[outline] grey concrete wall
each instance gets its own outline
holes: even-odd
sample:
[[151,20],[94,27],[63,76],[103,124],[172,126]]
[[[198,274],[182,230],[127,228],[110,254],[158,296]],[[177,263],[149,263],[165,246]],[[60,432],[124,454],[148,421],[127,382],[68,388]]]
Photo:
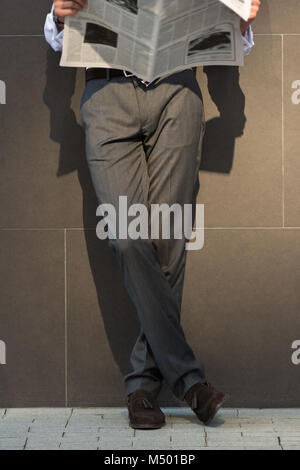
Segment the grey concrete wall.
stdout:
[[[0,144],[0,365],[0,406],[124,405],[122,376],[129,368],[129,354],[138,332],[136,313],[124,289],[116,262],[106,243],[97,240],[94,232],[96,203],[85,161],[83,133],[79,123],[78,108],[84,84],[82,71],[58,68],[59,56],[49,49],[42,36],[44,18],[52,2],[48,0],[2,0],[0,22]],[[261,14],[254,27],[256,45],[244,68],[198,69],[206,107],[207,128],[202,165],[199,199],[206,207],[205,249],[189,253],[184,294],[182,318],[187,337],[199,358],[205,362],[209,381],[230,392],[232,406],[299,406],[300,366],[292,349],[293,342],[300,339],[300,194],[299,187],[300,169],[299,146],[300,93],[292,86],[300,88],[300,0],[264,0]],[[161,400],[164,405],[177,403],[165,388]]]

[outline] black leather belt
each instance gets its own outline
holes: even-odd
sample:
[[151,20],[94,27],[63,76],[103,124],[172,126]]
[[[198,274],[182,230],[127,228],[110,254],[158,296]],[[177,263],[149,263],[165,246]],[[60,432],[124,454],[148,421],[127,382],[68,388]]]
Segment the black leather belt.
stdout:
[[[121,76],[124,77],[124,71],[122,70],[111,68],[90,68],[86,69],[86,81],[87,81],[100,78],[103,79],[103,78],[109,80],[112,78]],[[125,69],[125,74],[132,76],[133,74]],[[193,70],[196,75],[197,67],[193,67]]]
[[[116,69],[110,68],[112,69],[106,68],[90,68],[86,69],[86,81],[92,80],[95,79],[103,78],[108,80],[115,77],[125,76],[123,70]],[[128,74],[128,75],[132,75],[132,73],[127,71],[124,72]]]

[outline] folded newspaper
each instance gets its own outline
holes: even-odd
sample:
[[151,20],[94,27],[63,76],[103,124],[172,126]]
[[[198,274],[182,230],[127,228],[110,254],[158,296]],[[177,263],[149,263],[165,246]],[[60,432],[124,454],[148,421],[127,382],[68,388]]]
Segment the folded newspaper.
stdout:
[[67,17],[65,26],[63,50],[61,65],[75,67],[101,67],[123,69],[142,79],[150,81],[161,76],[188,68],[203,65],[243,65],[243,46],[240,28],[240,18],[246,20],[250,17],[251,0],[88,0],[88,6],[76,15]]

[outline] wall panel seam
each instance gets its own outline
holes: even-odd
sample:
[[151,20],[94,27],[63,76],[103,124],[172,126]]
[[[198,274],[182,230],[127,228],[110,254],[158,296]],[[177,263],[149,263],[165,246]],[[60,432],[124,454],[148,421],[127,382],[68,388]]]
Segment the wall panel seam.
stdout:
[[284,228],[285,226],[285,143],[284,122],[284,110],[285,112],[284,105],[284,38],[282,34],[281,44],[282,50],[282,224]]
[[64,292],[65,302],[64,314],[65,320],[64,318],[65,338],[65,361],[64,365],[65,369],[65,405],[67,408],[68,404],[68,322],[67,299],[67,229],[64,229],[64,288],[65,288]]

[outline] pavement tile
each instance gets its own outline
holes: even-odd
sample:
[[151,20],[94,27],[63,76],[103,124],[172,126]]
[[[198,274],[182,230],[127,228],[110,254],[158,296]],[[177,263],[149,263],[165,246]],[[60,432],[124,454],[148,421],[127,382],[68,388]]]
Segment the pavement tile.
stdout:
[[291,426],[300,426],[300,419],[298,418],[284,418],[280,419],[279,417],[274,417],[273,420],[274,425]]
[[115,448],[118,448],[120,445],[125,446],[132,447],[133,443],[133,439],[131,438],[125,438],[120,441],[117,439],[104,439],[106,440],[101,439],[97,442],[100,447],[105,446],[111,446]]
[[111,423],[112,425],[117,424],[127,425],[128,427],[129,421],[127,417],[125,418],[121,416],[117,417],[117,416],[112,418],[110,417],[103,417],[100,422],[99,425],[104,427],[105,426],[109,425]]
[[180,436],[185,437],[186,435],[188,439],[189,436],[196,436],[201,437],[206,435],[204,429],[200,429],[196,432],[187,428],[187,429],[183,431],[182,429],[177,429],[177,427],[175,427],[170,430],[168,430],[168,433],[169,435],[178,437]]
[[2,439],[1,437],[0,442],[0,450],[21,450],[24,448],[26,440],[25,438],[23,439],[20,438],[16,439],[12,438],[8,438]]
[[300,438],[295,436],[290,436],[288,437],[284,436],[280,436],[280,440],[283,446],[284,445],[288,444],[295,445],[299,445],[300,447]]
[[90,428],[82,427],[83,428],[77,427],[67,427],[63,432],[64,435],[74,434],[90,435],[88,434],[95,435],[99,435],[100,433],[99,429],[98,427],[94,428]]
[[134,437],[132,440],[134,446],[141,445],[141,446],[148,445],[153,445],[153,446],[157,445],[161,447],[163,446],[170,445],[171,441],[169,436],[164,436],[164,437],[155,435],[155,431],[151,432],[150,430],[149,433],[145,433],[145,435],[143,436]]
[[86,441],[93,440],[91,441],[99,440],[99,434],[95,433],[67,433],[60,436],[60,440],[63,441],[72,441],[70,440],[77,441]]
[[35,417],[42,416],[70,416],[71,414],[71,409],[69,408],[9,408],[11,409],[7,409],[6,417],[14,417],[31,416]]
[[96,446],[98,445],[99,439],[98,440],[97,436],[89,436],[89,438],[84,438],[80,436],[79,436],[76,438],[73,436],[66,437],[66,436],[61,439],[61,445],[70,444]]
[[207,438],[212,439],[219,439],[223,437],[221,436],[226,436],[231,439],[237,439],[241,437],[242,435],[241,431],[240,430],[228,432],[213,432],[207,431],[206,434]]
[[98,448],[98,450],[127,450],[131,449],[132,451],[132,444],[126,445],[120,445],[109,443],[99,443]]
[[[170,426],[166,425],[162,426],[164,427],[154,430],[156,434],[164,435],[165,434],[169,434],[174,431],[174,428]],[[144,435],[145,433],[145,431],[144,430],[134,429],[135,435]],[[182,431],[178,429],[178,432],[182,432]],[[187,428],[187,432],[189,432],[188,430]],[[132,429],[131,427],[130,429]],[[177,429],[176,427],[175,429]],[[151,433],[151,430],[150,431]]]
[[65,449],[65,450],[69,449],[71,450],[75,449],[86,450],[96,450],[99,442],[97,436],[90,436],[87,438],[83,436],[64,436],[61,441],[60,445],[60,449]]
[[295,433],[298,434],[300,433],[300,429],[298,427],[290,426],[275,426],[275,432],[280,435],[281,434],[287,433],[291,434]]
[[236,445],[240,446],[248,444],[243,442],[241,438],[232,439],[230,438],[227,439],[225,436],[221,439],[209,439],[209,438],[206,440],[207,446],[212,446],[216,445],[217,446],[224,445],[229,446]]
[[56,433],[62,433],[65,431],[66,427],[63,425],[49,425],[51,426],[43,425],[40,424],[36,425],[33,424],[29,426],[29,432],[37,434],[38,433],[44,433],[46,434],[58,432]]
[[60,450],[59,447],[59,443],[58,445],[49,443],[49,444],[46,443],[44,444],[30,445],[23,450],[36,451],[34,450],[39,451],[45,450],[50,451]]
[[214,445],[209,445],[207,446],[207,450],[243,450],[243,446],[241,445],[235,445],[233,442],[232,444],[228,444],[226,445],[222,444],[218,445],[212,444]]
[[300,446],[283,446],[283,450],[300,450]]
[[269,415],[273,417],[271,418],[276,418],[280,419],[286,417],[298,417],[300,420],[300,408],[278,408],[276,409],[266,409],[258,410],[260,415],[264,414],[265,415]]
[[138,446],[133,446],[132,450],[146,450],[151,451],[151,450],[155,451],[160,450],[166,450],[166,448],[164,447],[154,446],[148,445],[150,446],[146,446],[136,445]]
[[28,426],[34,422],[34,417],[24,416],[26,417],[21,417],[13,418],[15,417],[10,417],[4,416],[0,421],[0,426],[6,426],[11,424],[12,425]]
[[276,434],[276,435],[281,437],[282,438],[297,437],[300,441],[300,433],[299,431],[283,430],[279,432],[274,433]]
[[60,445],[60,440],[53,440],[47,439],[41,440],[31,439],[29,438],[26,443],[25,451],[26,450],[58,450]]
[[100,429],[99,434],[101,438],[107,436],[115,436],[120,439],[121,439],[124,437],[133,437],[137,431],[130,427],[126,428],[128,429],[115,429],[117,428],[109,429]]
[[180,445],[171,445],[173,446],[166,448],[169,450],[190,450],[188,451],[195,450],[207,450],[207,447],[203,446],[191,445],[191,446],[184,444]]
[[77,415],[79,416],[72,416],[68,422],[68,424],[73,425],[71,424],[87,425],[91,426],[92,425],[100,425],[100,424],[103,420],[101,416],[87,415],[88,416],[81,415]]
[[121,422],[123,421],[118,422],[117,420],[103,420],[100,424],[100,429],[110,429],[114,428],[121,429],[127,429],[129,425],[128,422]]
[[220,426],[215,428],[211,427],[205,427],[204,430],[207,434],[212,434],[210,435],[219,434],[223,434],[225,433],[230,435],[231,434],[241,434],[242,430],[237,424],[235,427],[231,426],[232,427],[226,427]]
[[250,436],[243,436],[241,439],[245,446],[246,445],[257,445],[264,444],[262,445],[268,444],[266,445],[272,444],[275,446],[279,445],[279,441],[277,437],[255,437],[257,438]]
[[126,413],[127,415],[128,411],[123,407],[91,407],[89,408],[73,408],[72,416],[73,415],[95,415],[99,416],[104,414],[107,415],[120,415]]
[[242,431],[242,433],[243,437],[247,438],[251,438],[255,439],[267,437],[268,438],[274,438],[278,439],[278,435],[280,435],[276,432],[272,433],[267,433],[262,431],[258,431],[252,430],[254,431]]
[[65,426],[68,422],[69,421],[68,417],[64,416],[60,417],[52,417],[54,416],[46,417],[41,417],[39,416],[33,420],[33,424],[36,425],[40,424],[43,425],[49,426],[58,425],[63,425]]
[[15,426],[11,424],[7,426],[0,426],[0,438],[11,438],[25,436],[28,431],[29,427],[27,426]]
[[59,450],[98,450],[98,446],[97,444],[79,443],[63,443],[62,445],[61,443]]
[[240,429],[242,433],[243,432],[248,432],[255,431],[264,432],[268,432],[273,433],[277,431],[277,429],[273,426],[271,425],[259,424],[251,423],[253,424],[242,425]]
[[202,430],[204,429],[204,425],[199,421],[195,422],[189,422],[185,423],[185,422],[178,421],[176,422],[172,422],[172,428],[182,429],[184,430],[188,428],[189,429],[194,431],[192,432],[197,432],[197,430]]
[[182,436],[177,436],[179,437],[173,436],[171,436],[171,441],[172,445],[187,445],[191,447],[194,446],[203,446],[203,448],[206,444],[206,441],[205,436],[198,437],[194,436],[194,438],[186,438]]
[[254,418],[239,418],[238,421],[241,426],[253,425],[253,424],[261,426],[267,425],[268,426],[272,426],[273,424],[272,418],[270,417],[256,417],[258,418],[252,417]]
[[189,416],[185,415],[180,415],[182,416],[168,416],[168,420],[172,422],[173,423],[187,423],[185,424],[194,423],[199,424],[200,422],[198,418],[194,415]]
[[278,450],[282,450],[281,447],[263,446],[246,446],[242,448],[244,449],[242,450],[256,450],[265,451]]

